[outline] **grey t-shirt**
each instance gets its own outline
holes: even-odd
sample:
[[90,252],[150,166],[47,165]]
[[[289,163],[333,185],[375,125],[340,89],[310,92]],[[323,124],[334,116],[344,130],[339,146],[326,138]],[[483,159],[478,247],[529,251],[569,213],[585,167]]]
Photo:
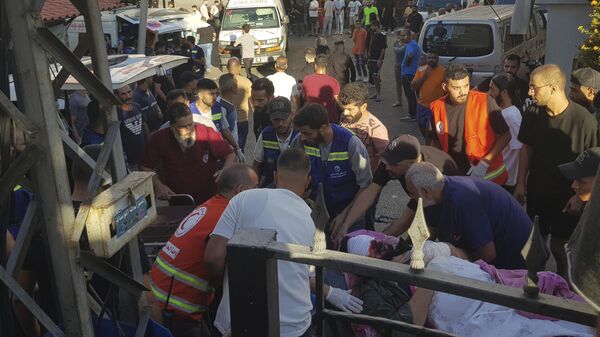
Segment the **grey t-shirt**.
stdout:
[[[356,177],[356,183],[361,189],[367,187],[370,183],[372,179],[372,173],[369,160],[368,152],[366,148],[359,138],[353,135],[348,144],[348,151],[353,171]],[[325,161],[328,159],[331,147],[331,143],[329,144],[319,144],[320,154],[322,160]],[[302,148],[300,137],[296,137],[292,144],[292,147]]]
[[237,39],[234,45],[236,46],[241,44],[241,55],[243,59],[246,58],[254,58],[254,45],[257,40],[254,36],[249,33],[244,33],[242,36]]

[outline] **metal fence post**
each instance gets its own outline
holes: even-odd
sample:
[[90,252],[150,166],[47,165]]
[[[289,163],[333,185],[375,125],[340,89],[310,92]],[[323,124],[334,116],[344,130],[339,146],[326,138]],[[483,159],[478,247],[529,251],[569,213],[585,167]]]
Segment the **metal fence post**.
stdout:
[[[232,337],[254,337],[258,336],[279,337],[279,310],[277,260],[273,258],[263,249],[258,248],[276,239],[276,232],[271,230],[259,230],[242,234],[237,232],[227,247],[227,262],[230,304],[231,324]],[[236,242],[241,239],[247,244],[251,243],[256,249],[249,250],[237,247]]]

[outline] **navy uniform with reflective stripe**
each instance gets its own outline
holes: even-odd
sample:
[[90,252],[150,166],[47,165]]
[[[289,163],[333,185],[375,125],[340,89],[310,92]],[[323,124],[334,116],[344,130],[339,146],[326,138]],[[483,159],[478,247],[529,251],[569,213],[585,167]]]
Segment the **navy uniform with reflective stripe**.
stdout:
[[[218,102],[216,100],[211,108],[211,118],[216,127],[219,132],[223,132],[223,125],[222,120],[225,114],[225,108]],[[202,115],[197,106],[196,105],[196,101],[192,101],[189,106],[190,109],[193,114]]]
[[331,124],[333,131],[333,138],[328,159],[323,161],[320,155],[320,149],[316,147],[304,145],[304,149],[309,157],[311,165],[311,182],[312,186],[311,199],[315,201],[319,183],[323,183],[325,200],[330,217],[334,217],[346,208],[354,198],[359,189],[356,180],[356,176],[353,171],[348,150],[348,145],[354,134],[350,131],[337,125]]
[[[276,171],[278,158],[281,153],[278,142],[277,136],[275,130],[272,126],[267,126],[262,132],[263,159],[262,166],[262,176],[265,178],[261,185],[265,186],[273,182],[274,180],[273,172]],[[292,129],[292,134],[290,140],[290,145],[292,142],[299,133],[297,129]]]

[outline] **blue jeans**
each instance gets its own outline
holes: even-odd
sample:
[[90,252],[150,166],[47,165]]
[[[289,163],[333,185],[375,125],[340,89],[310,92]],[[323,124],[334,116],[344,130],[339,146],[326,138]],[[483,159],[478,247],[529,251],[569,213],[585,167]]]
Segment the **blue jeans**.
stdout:
[[198,45],[203,49],[205,56],[206,64],[206,68],[207,70],[211,68],[212,63],[212,55],[213,43],[207,43],[203,44]]
[[419,127],[419,128],[423,129],[427,129],[431,123],[432,121],[433,116],[433,112],[427,107],[420,104],[417,104],[416,109],[416,120]]
[[245,151],[245,147],[248,133],[249,129],[249,123],[248,121],[245,121],[241,122],[237,122],[237,126],[238,130],[237,129],[238,135],[238,144],[243,152]]

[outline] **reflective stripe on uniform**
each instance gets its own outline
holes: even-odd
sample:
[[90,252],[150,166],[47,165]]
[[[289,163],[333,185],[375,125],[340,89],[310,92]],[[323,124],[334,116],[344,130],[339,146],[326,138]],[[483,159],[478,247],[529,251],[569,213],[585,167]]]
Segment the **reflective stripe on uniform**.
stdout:
[[349,153],[347,152],[333,152],[329,154],[328,162],[329,161],[339,161],[348,160],[349,158]]
[[279,147],[278,142],[274,141],[272,141],[262,140],[263,147],[266,148],[270,149],[279,150]]
[[199,277],[189,273],[183,271],[173,266],[162,259],[160,255],[156,259],[156,264],[161,271],[170,276],[174,276],[176,280],[177,280],[188,285],[204,292],[210,293],[215,290],[208,284],[208,282]]
[[163,303],[167,303],[167,297],[168,299],[168,305],[169,305],[185,313],[192,314],[206,311],[206,307],[201,305],[191,303],[172,294],[169,295],[157,287],[151,281],[151,290],[153,294],[157,299]]
[[492,180],[503,174],[506,169],[506,167],[504,164],[500,166],[495,170],[491,172],[484,176],[484,179],[488,180]]
[[305,146],[304,147],[305,153],[310,156],[319,157],[320,157],[320,149],[315,147]]
[[213,121],[217,121],[221,119],[222,117],[222,113],[217,113],[219,114],[214,114],[212,115],[212,119]]

